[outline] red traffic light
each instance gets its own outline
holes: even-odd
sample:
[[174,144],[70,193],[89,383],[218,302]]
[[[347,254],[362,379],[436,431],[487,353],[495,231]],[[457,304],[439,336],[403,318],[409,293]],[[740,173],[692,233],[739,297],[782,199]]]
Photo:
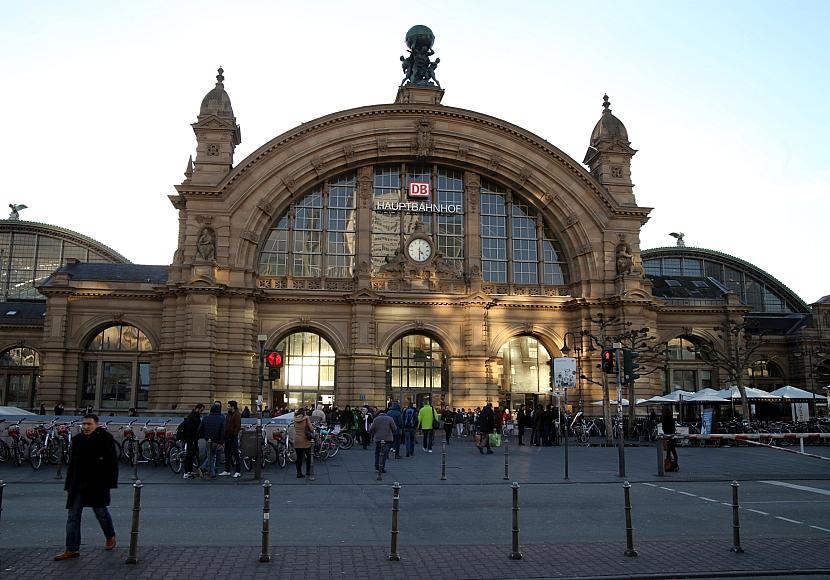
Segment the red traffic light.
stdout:
[[615,354],[614,350],[610,349],[602,350],[602,362],[601,366],[604,373],[613,373],[615,370]]
[[279,351],[270,351],[266,353],[265,359],[268,367],[273,368],[278,368],[282,366],[283,362],[283,352]]

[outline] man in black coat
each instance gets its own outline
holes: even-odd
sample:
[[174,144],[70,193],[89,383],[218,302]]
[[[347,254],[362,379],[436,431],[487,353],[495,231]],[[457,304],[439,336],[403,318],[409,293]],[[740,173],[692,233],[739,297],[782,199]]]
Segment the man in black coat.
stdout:
[[183,479],[192,479],[194,476],[193,467],[198,451],[199,432],[201,424],[201,415],[204,409],[204,404],[198,403],[184,420],[184,431],[182,435],[182,441],[185,446],[185,462]]
[[106,538],[105,549],[112,550],[117,546],[112,520],[107,508],[110,503],[110,490],[117,487],[118,469],[114,440],[111,434],[100,426],[98,416],[90,413],[85,415],[82,422],[82,433],[72,438],[72,451],[64,487],[68,493],[66,507],[68,511],[66,530],[66,548],[64,552],[54,557],[55,561],[80,557],[81,517],[84,506],[92,508]]
[[526,428],[532,428],[532,411],[528,405],[523,405],[518,414],[518,445],[525,445],[523,441],[524,433]]
[[494,432],[495,426],[495,418],[492,403],[487,403],[486,405],[479,415],[479,427],[481,434],[481,444],[478,448],[481,454],[484,454],[484,447],[488,455],[493,453],[490,444],[489,435]]

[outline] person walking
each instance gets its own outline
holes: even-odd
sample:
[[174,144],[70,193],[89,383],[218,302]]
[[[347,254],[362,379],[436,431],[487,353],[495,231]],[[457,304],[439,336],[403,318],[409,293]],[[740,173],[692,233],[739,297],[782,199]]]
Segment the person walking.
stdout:
[[449,444],[453,432],[454,426],[456,419],[456,412],[447,407],[441,414],[441,418],[444,423],[445,439],[446,443]]
[[248,406],[245,406],[241,414],[241,418],[250,418],[251,414],[250,410]]
[[532,419],[531,446],[540,446],[542,437],[544,421],[544,412],[543,405],[537,405],[535,410],[532,414]]
[[63,401],[60,401],[55,405],[54,410],[54,415],[57,416],[61,416],[63,415],[65,410],[64,406]]
[[392,447],[395,453],[395,459],[400,459],[400,450],[403,434],[403,424],[402,420],[403,414],[400,405],[397,401],[393,401],[387,414],[387,415],[393,419],[396,427],[393,440]]
[[367,449],[370,439],[369,429],[373,420],[373,416],[368,407],[365,406],[361,408],[360,415],[358,422],[358,431],[361,444],[363,449]]
[[406,457],[410,457],[414,455],[415,433],[418,419],[417,416],[417,412],[414,403],[410,402],[409,406],[404,411],[402,415],[402,423],[404,435],[404,442],[406,453]]
[[99,417],[94,414],[86,414],[82,421],[82,435],[72,437],[72,452],[69,463],[64,489],[68,492],[66,506],[68,513],[67,517],[65,551],[55,556],[54,560],[59,561],[80,557],[81,533],[81,515],[84,507],[91,507],[101,527],[105,537],[105,550],[113,550],[116,546],[116,536],[111,516],[107,508],[110,504],[110,490],[117,487],[118,479],[118,467],[113,436],[99,425]]
[[241,458],[239,448],[239,434],[241,430],[241,417],[238,407],[238,401],[232,400],[228,402],[224,434],[224,450],[225,462],[224,471],[218,475],[223,476],[227,476],[231,474],[231,468],[233,467],[233,477],[238,479],[241,475]]
[[526,445],[523,442],[524,433],[526,428],[532,428],[532,414],[529,405],[523,405],[517,414],[518,432],[518,445]]
[[398,428],[393,418],[389,416],[386,412],[382,411],[377,415],[369,428],[369,433],[372,434],[375,445],[374,463],[375,471],[386,472],[385,468],[390,450],[395,439],[394,435]]
[[664,405],[662,411],[662,428],[664,435],[669,435],[673,437],[667,439],[666,457],[670,462],[670,468],[666,470],[674,472],[679,471],[678,457],[676,449],[676,443],[673,436],[676,433],[676,423],[670,405]]
[[201,423],[199,427],[199,436],[207,441],[207,456],[200,468],[204,478],[206,473],[208,478],[213,479],[216,475],[216,462],[218,449],[223,446],[225,418],[221,411],[221,403],[215,402],[212,406],[208,415]]
[[423,449],[425,452],[432,453],[433,440],[434,436],[434,430],[437,425],[438,419],[436,414],[428,399],[427,399],[418,414],[418,426],[422,432],[423,436]]
[[481,444],[478,448],[481,454],[485,454],[484,449],[486,448],[486,454],[492,454],[493,452],[490,445],[490,434],[494,433],[495,425],[495,418],[492,403],[487,403],[486,405],[479,415],[479,427],[481,434]]
[[295,412],[294,423],[294,430],[293,443],[297,454],[296,463],[297,478],[304,478],[305,476],[302,471],[303,460],[305,460],[306,468],[306,474],[310,474],[311,470],[312,451],[311,447],[314,436],[314,428],[305,413],[304,408],[300,408]]
[[198,403],[184,420],[181,440],[185,446],[185,450],[184,479],[191,479],[195,476],[193,468],[195,459],[198,452],[198,444],[201,421],[201,414],[204,409],[204,404]]

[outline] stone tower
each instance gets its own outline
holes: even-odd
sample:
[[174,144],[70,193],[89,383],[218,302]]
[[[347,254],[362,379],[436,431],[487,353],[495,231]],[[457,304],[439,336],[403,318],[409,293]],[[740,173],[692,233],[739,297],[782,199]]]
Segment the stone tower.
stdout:
[[223,69],[219,67],[218,71],[217,82],[214,88],[206,94],[201,104],[197,122],[192,125],[197,141],[197,151],[192,176],[188,176],[193,185],[216,185],[229,173],[233,165],[233,156],[235,148],[241,141],[241,131],[234,115],[230,99],[224,87]]
[[631,159],[636,152],[630,145],[626,129],[622,122],[611,113],[609,97],[604,94],[603,101],[603,113],[593,130],[590,141],[590,145],[583,162],[590,167],[591,174],[610,192],[621,205],[636,205],[633,191],[633,184],[631,180]]

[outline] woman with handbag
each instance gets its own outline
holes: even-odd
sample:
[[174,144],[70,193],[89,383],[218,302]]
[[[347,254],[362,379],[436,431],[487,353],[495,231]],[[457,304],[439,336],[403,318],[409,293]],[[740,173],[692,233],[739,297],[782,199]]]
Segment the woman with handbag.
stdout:
[[294,434],[293,443],[297,455],[296,462],[297,478],[304,478],[302,471],[303,458],[306,464],[306,474],[309,474],[311,470],[311,447],[314,436],[314,429],[307,417],[303,408],[299,408],[295,414],[294,425]]

